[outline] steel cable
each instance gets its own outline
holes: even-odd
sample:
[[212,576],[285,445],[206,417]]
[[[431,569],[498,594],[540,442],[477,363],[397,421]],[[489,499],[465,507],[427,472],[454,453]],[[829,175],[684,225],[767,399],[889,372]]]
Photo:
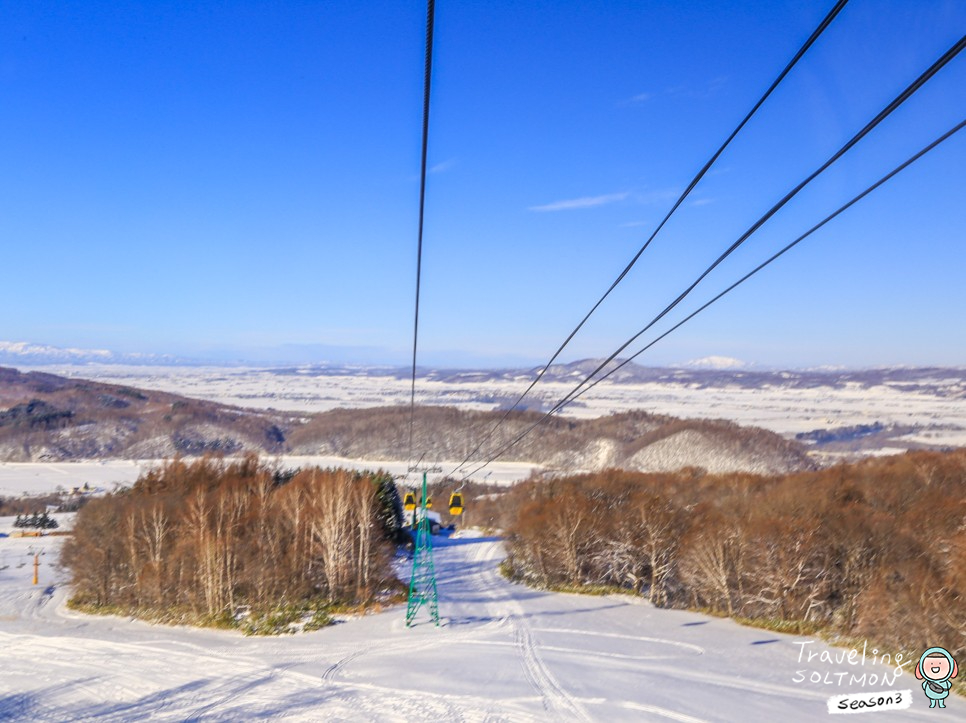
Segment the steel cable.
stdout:
[[421,155],[420,187],[419,202],[416,282],[412,364],[412,376],[409,433],[409,456],[407,464],[412,461],[413,453],[415,402],[415,392],[419,315],[420,288],[421,280],[421,263],[423,240],[425,197],[427,170],[427,159],[433,43],[435,4],[434,0],[428,0],[427,9],[425,55]]

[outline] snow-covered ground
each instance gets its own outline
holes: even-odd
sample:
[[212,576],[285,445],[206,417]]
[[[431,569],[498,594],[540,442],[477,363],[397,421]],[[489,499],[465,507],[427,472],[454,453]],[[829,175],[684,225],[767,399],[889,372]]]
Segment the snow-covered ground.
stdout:
[[[391,473],[401,485],[418,482],[422,477],[416,473],[408,473],[408,463],[388,460],[361,460],[332,456],[304,455],[283,455],[265,459],[277,463],[284,468],[302,468],[316,466],[323,468],[331,467],[364,470],[381,470]],[[471,476],[474,481],[484,481],[490,484],[511,485],[527,478],[534,472],[542,470],[543,466],[535,463],[523,462],[492,462],[485,470]],[[429,472],[428,481],[433,482],[452,472],[459,464],[459,460],[433,460],[429,463],[435,469],[441,469],[443,472]]]
[[[737,385],[712,387],[671,383],[603,383],[564,410],[564,416],[588,418],[635,409],[680,417],[728,419],[740,424],[758,426],[788,436],[819,429],[874,424],[930,427],[923,438],[915,441],[953,446],[966,446],[966,403],[940,385],[932,394],[896,383],[865,388],[855,383],[842,388],[823,386],[806,389],[774,385],[754,389]],[[246,407],[297,412],[322,412],[339,407],[354,408],[409,404],[411,381],[390,376],[278,374],[255,368],[185,367],[155,367],[94,364],[81,366],[57,365],[36,368],[52,373],[169,392]],[[510,380],[456,381],[419,380],[416,389],[417,402],[489,410],[514,400],[529,386],[531,376]],[[569,382],[542,382],[530,396],[550,406],[574,388]]]
[[[155,460],[106,460],[102,461],[19,463],[0,463],[0,496],[18,497],[24,495],[39,495],[53,493],[60,488],[69,492],[75,487],[82,487],[86,483],[96,492],[106,492],[133,484],[141,474],[162,462]],[[314,466],[367,470],[382,470],[392,473],[403,484],[417,481],[411,473],[407,478],[407,462],[376,460],[357,460],[331,456],[308,456],[284,455],[264,458],[265,462],[289,469]],[[533,470],[539,470],[542,466],[529,463],[495,462],[472,478],[476,480],[508,485],[527,478]],[[439,461],[444,474],[452,471],[459,461]],[[429,474],[429,481],[433,481],[442,474]]]
[[39,495],[57,492],[59,487],[68,492],[75,487],[83,487],[85,483],[98,491],[113,491],[116,486],[129,486],[144,472],[156,464],[153,460],[134,461],[130,460],[105,460],[97,461],[43,463],[22,463],[0,462],[0,496],[18,497],[22,495]]
[[[317,632],[276,638],[248,638],[232,632],[158,626],[121,618],[83,616],[64,608],[68,591],[54,562],[63,538],[0,538],[0,720],[51,721],[207,720],[378,721],[810,721],[827,716],[827,698],[848,693],[867,699],[884,690],[912,691],[911,709],[878,714],[889,720],[966,720],[966,700],[953,697],[943,712],[931,711],[909,668],[893,682],[894,666],[873,663],[870,649],[864,663],[808,661],[808,652],[842,656],[848,651],[688,612],[659,610],[626,596],[594,597],[539,592],[508,583],[496,571],[503,550],[499,540],[470,536],[437,543],[436,561],[443,626],[435,628],[422,613],[415,628],[405,629],[405,606],[353,619]],[[33,551],[43,552],[39,586],[31,585]],[[0,531],[9,528],[10,518],[0,521]],[[867,677],[850,685],[848,676]]]

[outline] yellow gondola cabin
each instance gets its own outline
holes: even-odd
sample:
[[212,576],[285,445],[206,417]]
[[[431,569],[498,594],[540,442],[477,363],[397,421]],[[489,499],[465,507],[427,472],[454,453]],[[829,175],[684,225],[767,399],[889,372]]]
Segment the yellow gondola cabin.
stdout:
[[449,503],[449,513],[457,516],[462,514],[463,510],[463,498],[461,493],[456,492],[451,495]]
[[407,492],[404,497],[403,507],[406,511],[411,512],[416,509],[416,502],[415,493],[411,492]]

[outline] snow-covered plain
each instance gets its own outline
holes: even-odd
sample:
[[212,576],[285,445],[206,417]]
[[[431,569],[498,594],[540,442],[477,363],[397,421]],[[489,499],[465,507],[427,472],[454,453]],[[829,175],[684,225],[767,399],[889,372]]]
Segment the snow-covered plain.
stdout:
[[[16,463],[0,463],[0,496],[17,497],[25,495],[39,495],[55,493],[60,488],[69,492],[75,487],[83,487],[86,482],[95,492],[107,492],[133,484],[142,473],[164,462],[160,460],[105,460],[99,461]],[[306,468],[314,466],[390,472],[403,484],[416,481],[411,473],[407,479],[407,462],[379,460],[360,460],[331,456],[311,456],[283,455],[264,459],[267,464],[275,464],[284,469]],[[472,478],[489,483],[509,485],[524,479],[542,466],[528,463],[496,462]],[[447,474],[457,465],[459,461],[439,461],[440,468]],[[429,474],[429,481],[434,481],[443,474]]]
[[[834,387],[795,388],[776,384],[762,387],[685,385],[674,383],[602,383],[563,410],[564,417],[589,418],[636,409],[679,417],[727,419],[743,425],[759,426],[786,436],[815,430],[877,423],[928,428],[913,440],[935,445],[966,446],[966,405],[959,394],[948,394],[940,384],[936,394],[894,383],[865,388],[858,384]],[[410,381],[392,376],[352,375],[280,374],[257,368],[187,367],[157,367],[93,364],[81,366],[54,365],[35,369],[65,376],[165,391],[240,406],[294,412],[321,412],[336,408],[356,408],[410,404]],[[513,380],[474,380],[476,375],[468,374],[465,381],[420,379],[416,387],[416,403],[458,406],[465,409],[490,410],[517,399],[533,378],[525,375]],[[541,382],[529,396],[549,407],[575,386],[569,382]],[[960,390],[962,379],[954,379],[948,389]]]
[[[848,651],[689,612],[660,610],[626,596],[593,597],[540,592],[505,582],[497,572],[502,543],[490,538],[469,536],[437,543],[436,558],[443,625],[436,629],[423,612],[412,630],[404,627],[405,606],[349,620],[318,632],[273,638],[248,638],[232,632],[160,626],[114,617],[90,617],[66,610],[63,574],[53,564],[63,538],[0,538],[0,720],[59,721],[199,720],[388,721],[810,721],[825,717],[828,697],[849,693],[866,698],[886,690],[912,691],[911,709],[884,713],[887,720],[965,720],[966,701],[953,696],[943,712],[930,711],[908,665],[894,682],[895,667],[873,663],[869,649],[864,665],[800,659],[803,650],[840,656]],[[44,551],[38,587],[31,584],[33,551]],[[9,529],[11,518],[0,519],[0,532]],[[870,676],[850,685],[852,674]]]
[[129,486],[145,471],[157,463],[152,460],[104,460],[96,461],[46,463],[22,463],[0,462],[0,496],[18,497],[24,495],[40,495],[54,493],[60,488],[69,492],[75,487],[83,487],[85,483],[97,491],[113,491],[116,486]]

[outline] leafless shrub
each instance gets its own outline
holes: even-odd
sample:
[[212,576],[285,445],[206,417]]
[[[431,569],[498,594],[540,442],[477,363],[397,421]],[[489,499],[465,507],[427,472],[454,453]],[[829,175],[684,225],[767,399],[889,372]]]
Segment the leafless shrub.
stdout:
[[283,484],[253,456],[233,464],[206,458],[188,465],[178,459],[142,477],[130,490],[92,501],[77,516],[74,537],[65,544],[62,563],[71,570],[76,597],[95,606],[114,606],[154,614],[167,610],[189,610],[196,616],[220,617],[243,605],[256,609],[270,609],[281,603],[312,599],[334,602],[366,603],[392,578],[389,564],[393,550],[387,541],[382,508],[395,489],[385,476],[334,470],[303,470]]

